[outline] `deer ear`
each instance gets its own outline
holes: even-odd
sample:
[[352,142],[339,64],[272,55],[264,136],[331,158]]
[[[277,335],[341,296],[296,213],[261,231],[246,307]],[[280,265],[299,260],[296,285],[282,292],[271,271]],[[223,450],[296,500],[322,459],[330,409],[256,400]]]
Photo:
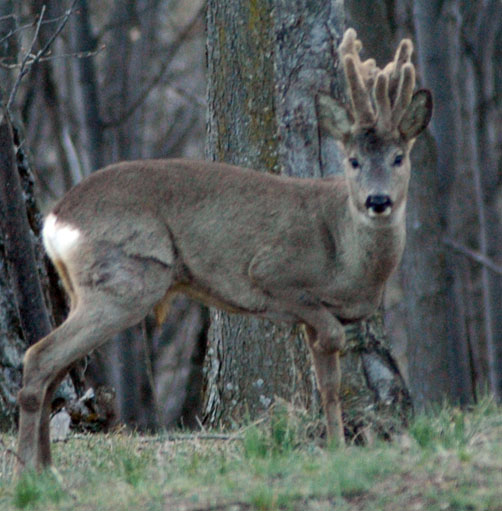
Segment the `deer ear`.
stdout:
[[399,124],[399,131],[405,140],[408,141],[417,137],[427,126],[432,116],[433,104],[432,95],[430,91],[426,89],[423,89],[416,92],[413,96],[410,103],[405,112]]
[[327,130],[338,141],[343,141],[350,135],[354,120],[347,108],[342,104],[328,95],[324,94],[319,94],[316,101],[317,105],[318,116],[321,126]]

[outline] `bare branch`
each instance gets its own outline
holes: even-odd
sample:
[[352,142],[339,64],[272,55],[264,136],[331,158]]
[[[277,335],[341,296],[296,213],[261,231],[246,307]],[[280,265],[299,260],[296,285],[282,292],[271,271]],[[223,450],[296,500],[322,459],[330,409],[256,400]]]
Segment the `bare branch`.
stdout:
[[[93,57],[97,55],[106,49],[106,45],[102,45],[99,49],[86,51],[66,53],[39,58],[36,62],[45,62],[59,59],[68,58],[88,58]],[[11,69],[20,68],[22,64],[17,62],[12,64],[6,62],[7,59],[0,59],[0,67],[7,69]],[[32,64],[30,61],[30,65]]]
[[74,10],[75,5],[77,2],[77,0],[73,0],[71,7],[67,10],[60,24],[41,50],[37,54],[37,59],[32,63],[34,63],[47,52],[50,47],[54,41],[58,36],[65,26]]
[[38,37],[38,36],[46,7],[43,4],[41,11],[36,27],[34,36],[29,49],[26,53],[21,63],[21,67],[15,83],[12,89],[5,109],[9,112],[12,105],[23,77],[28,73],[29,69],[27,65],[29,59],[32,54],[32,50]]
[[74,10],[77,0],[73,0],[70,8],[65,13],[59,25],[43,47],[34,55],[32,53],[35,43],[38,38],[39,33],[46,7],[43,5],[36,27],[33,39],[29,49],[26,53],[21,64],[21,67],[10,95],[6,107],[7,111],[9,111],[13,103],[21,82],[25,75],[30,71],[32,66],[38,62],[46,54],[53,43],[65,26]]
[[[36,19],[35,21],[28,23],[11,30],[0,39],[0,44],[2,43],[17,33],[22,32],[31,28],[37,25],[38,21]],[[42,20],[41,25],[46,25],[54,23],[63,19],[66,14],[55,17],[51,19]],[[17,22],[18,16],[14,14],[11,14],[0,17],[0,22],[9,19],[13,19]]]
[[10,19],[12,19],[17,20],[17,16],[15,14],[11,13],[3,16],[0,16],[0,22]]
[[449,238],[443,238],[443,243],[458,252],[478,263],[486,267],[498,275],[502,275],[502,267],[493,262],[490,258],[479,252],[471,249],[456,241]]

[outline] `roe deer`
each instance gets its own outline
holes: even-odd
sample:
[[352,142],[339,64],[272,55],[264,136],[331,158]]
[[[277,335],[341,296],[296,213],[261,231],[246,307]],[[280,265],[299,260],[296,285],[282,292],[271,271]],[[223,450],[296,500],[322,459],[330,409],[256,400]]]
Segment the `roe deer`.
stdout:
[[20,394],[19,465],[40,468],[50,463],[49,418],[51,395],[71,365],[116,333],[142,320],[153,309],[161,322],[172,294],[185,293],[203,302],[232,312],[252,314],[273,320],[304,324],[325,412],[329,437],[343,439],[343,426],[338,392],[340,380],[339,352],[344,346],[343,324],[367,317],[379,306],[386,281],[400,260],[405,242],[405,210],[410,169],[409,153],[415,138],[426,128],[432,114],[432,95],[424,89],[413,94],[416,73],[411,62],[412,44],[408,39],[400,42],[394,60],[381,71],[372,59],[362,62],[358,56],[362,46],[353,29],[347,30],[339,49],[351,100],[348,106],[322,94],[317,99],[320,121],[340,144],[345,156],[344,175],[322,179],[299,179],[257,172],[219,163],[178,160],[151,160],[119,163],[98,171],[67,193],[48,216],[43,229],[44,244],[60,275],[71,300],[71,311],[65,322],[25,352],[23,384]]

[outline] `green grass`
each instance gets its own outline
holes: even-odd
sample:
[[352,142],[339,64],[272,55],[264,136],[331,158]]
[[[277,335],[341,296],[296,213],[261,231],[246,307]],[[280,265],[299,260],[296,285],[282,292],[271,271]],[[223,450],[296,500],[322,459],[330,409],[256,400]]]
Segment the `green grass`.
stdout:
[[193,435],[143,437],[124,433],[70,437],[66,442],[53,445],[55,469],[39,474],[28,472],[16,480],[12,474],[15,440],[12,435],[3,435],[0,447],[0,509],[7,511],[21,510],[106,510],[178,511],[229,510],[289,511],[358,510],[502,511],[502,410],[487,400],[468,411],[446,406],[433,413],[417,417],[410,426],[408,433],[386,443],[377,442],[372,446],[322,447],[317,436],[311,433],[319,428],[308,415],[280,406],[271,416],[224,439]]

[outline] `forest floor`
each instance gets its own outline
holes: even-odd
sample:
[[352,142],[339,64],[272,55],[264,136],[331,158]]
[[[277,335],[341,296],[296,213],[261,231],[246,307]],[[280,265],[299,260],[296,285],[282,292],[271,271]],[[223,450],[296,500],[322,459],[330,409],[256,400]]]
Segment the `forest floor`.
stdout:
[[377,441],[365,446],[323,447],[313,433],[319,426],[304,414],[292,412],[285,407],[276,409],[270,416],[236,432],[226,434],[213,432],[165,434],[150,436],[120,432],[109,434],[72,435],[66,441],[53,444],[54,468],[40,475],[28,473],[17,481],[13,476],[15,437],[7,434],[0,436],[0,510],[7,511],[19,509],[89,511],[151,510],[196,511],[286,510],[309,511],[339,510],[432,511],[502,511],[502,409],[487,399],[469,411],[446,407],[432,414],[415,418],[407,433],[385,443]]

